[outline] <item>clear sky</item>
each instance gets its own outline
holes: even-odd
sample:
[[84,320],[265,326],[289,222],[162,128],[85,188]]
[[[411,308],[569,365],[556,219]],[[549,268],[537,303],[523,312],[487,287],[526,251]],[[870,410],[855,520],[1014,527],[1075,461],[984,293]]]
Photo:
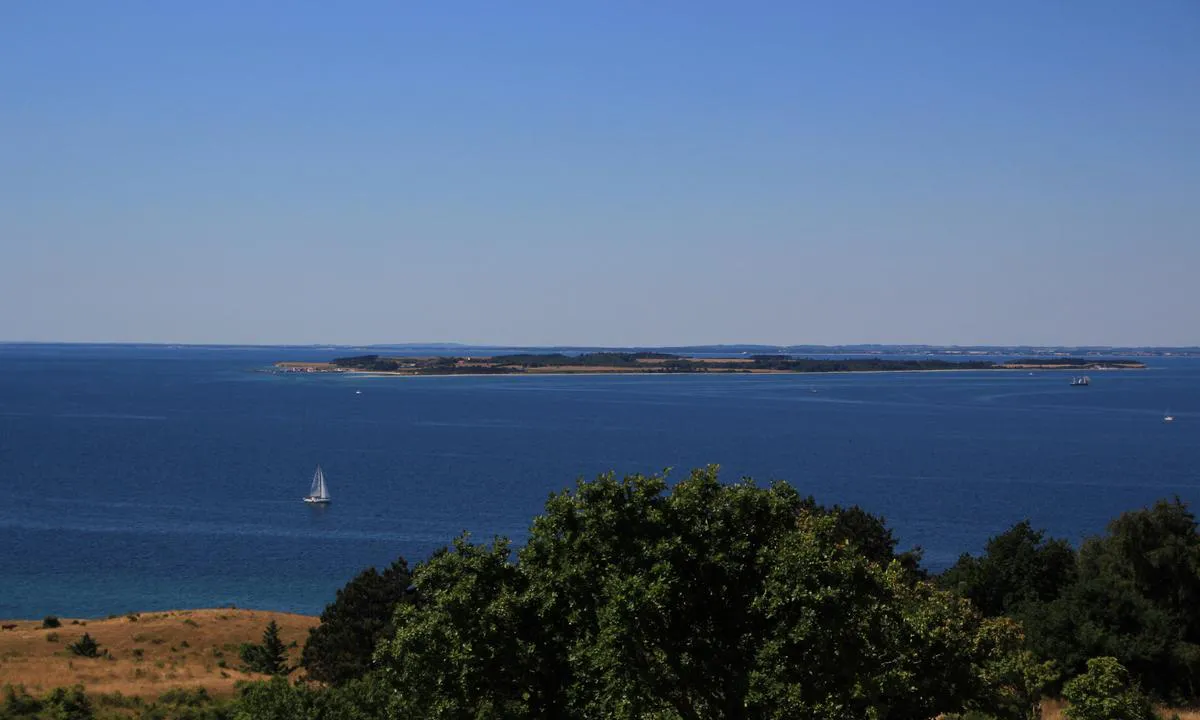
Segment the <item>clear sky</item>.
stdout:
[[0,3],[0,340],[274,343],[462,342],[508,344],[847,343],[1200,344],[1200,2],[1193,0],[800,1],[600,0],[593,2],[323,2],[52,0]]

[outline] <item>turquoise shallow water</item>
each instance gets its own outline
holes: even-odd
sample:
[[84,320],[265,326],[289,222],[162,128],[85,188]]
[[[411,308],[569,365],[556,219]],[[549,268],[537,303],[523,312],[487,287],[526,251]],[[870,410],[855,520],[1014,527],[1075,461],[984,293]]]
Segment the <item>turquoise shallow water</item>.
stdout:
[[[1147,371],[1093,373],[1091,388],[1070,388],[1063,373],[988,372],[787,376],[670,376],[369,378],[278,376],[253,371],[277,359],[327,357],[347,351],[0,345],[0,617],[83,615],[225,604],[316,613],[359,568],[404,556],[415,562],[465,529],[482,538],[503,534],[518,540],[548,494],[601,471],[643,472],[720,463],[726,478],[786,479],[824,503],[857,503],[886,517],[905,545],[921,545],[928,565],[938,569],[1023,517],[1073,540],[1098,531],[1118,512],[1173,495],[1200,501],[1200,359],[1152,359]],[[300,503],[316,463],[325,466],[335,503],[319,509]],[[1160,420],[1167,407],[1179,418],[1170,425]]]

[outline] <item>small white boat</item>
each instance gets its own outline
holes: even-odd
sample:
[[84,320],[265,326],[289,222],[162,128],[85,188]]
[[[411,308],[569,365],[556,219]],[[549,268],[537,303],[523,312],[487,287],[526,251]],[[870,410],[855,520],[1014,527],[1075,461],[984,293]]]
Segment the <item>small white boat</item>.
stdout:
[[1175,418],[1168,410],[1164,415],[1163,422],[1168,423],[1173,422]]
[[332,501],[328,491],[324,474],[320,466],[318,465],[314,474],[309,495],[303,498],[305,503],[316,504],[326,504]]

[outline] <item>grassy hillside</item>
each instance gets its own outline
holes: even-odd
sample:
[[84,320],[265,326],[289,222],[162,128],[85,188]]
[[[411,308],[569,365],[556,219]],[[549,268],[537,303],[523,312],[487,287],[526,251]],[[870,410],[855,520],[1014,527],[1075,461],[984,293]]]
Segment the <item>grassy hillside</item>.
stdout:
[[[34,694],[56,687],[83,684],[90,694],[119,692],[125,695],[152,698],[171,688],[203,688],[215,697],[232,696],[236,681],[263,677],[237,670],[241,663],[238,652],[241,642],[259,642],[266,624],[273,618],[280,626],[280,636],[285,644],[297,643],[289,650],[290,662],[296,664],[310,628],[318,623],[317,617],[271,612],[235,609],[206,609],[133,614],[100,620],[74,620],[61,618],[62,627],[42,630],[40,621],[17,621],[15,629],[0,631],[0,684],[22,684]],[[76,656],[66,647],[87,632],[109,655],[95,659]]]

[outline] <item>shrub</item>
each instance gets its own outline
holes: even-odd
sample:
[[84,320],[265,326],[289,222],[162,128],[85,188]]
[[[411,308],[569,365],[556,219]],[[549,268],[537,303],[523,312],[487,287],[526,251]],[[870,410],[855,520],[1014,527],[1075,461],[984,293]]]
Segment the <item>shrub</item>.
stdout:
[[95,705],[105,708],[116,708],[130,710],[143,708],[146,702],[139,697],[133,696],[126,696],[118,691],[111,693],[103,693],[94,696]]
[[247,671],[275,675],[287,675],[290,671],[287,665],[287,649],[279,637],[279,629],[277,624],[272,618],[264,631],[262,644],[244,644],[240,650],[240,655]]
[[59,641],[59,634],[56,632],[47,633],[45,637],[47,642],[55,643]]
[[177,706],[194,707],[200,707],[208,704],[212,702],[212,698],[204,688],[189,689],[181,688],[177,688],[166,691],[159,698],[159,702],[165,704]]
[[4,685],[4,703],[0,717],[10,717],[14,718],[29,717],[34,717],[42,710],[42,703],[27,692],[23,686]]
[[51,615],[44,616],[42,623],[42,629],[49,629],[61,627],[61,622],[57,616]]
[[1113,657],[1100,657],[1087,660],[1087,672],[1067,682],[1063,690],[1063,696],[1070,704],[1065,713],[1068,720],[1157,720],[1150,701],[1130,679],[1126,669]]
[[91,702],[84,692],[82,686],[76,686],[69,688],[55,688],[44,699],[42,703],[45,712],[44,717],[65,720],[89,720],[94,717]]
[[66,646],[75,655],[83,657],[95,658],[100,656],[100,645],[86,632],[79,640]]

